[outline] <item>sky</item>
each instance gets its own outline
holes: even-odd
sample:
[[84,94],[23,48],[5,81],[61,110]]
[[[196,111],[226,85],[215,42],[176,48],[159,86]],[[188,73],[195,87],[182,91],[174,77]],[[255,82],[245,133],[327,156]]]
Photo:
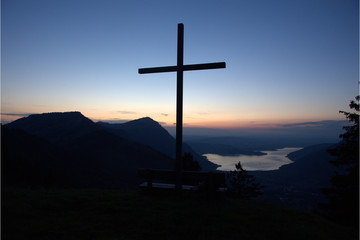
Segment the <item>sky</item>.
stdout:
[[354,0],[252,0],[196,1],[82,0],[1,0],[1,121],[5,123],[34,113],[78,111],[94,121],[104,121],[119,122],[148,116],[168,127],[176,123],[176,73],[138,74],[138,68],[155,67],[176,65],[177,55],[177,23],[184,23],[184,64],[193,64],[226,61],[226,69],[221,69],[184,72],[184,127],[219,128],[230,129],[263,128],[345,120],[338,110],[348,110],[348,104],[359,92],[359,2]]

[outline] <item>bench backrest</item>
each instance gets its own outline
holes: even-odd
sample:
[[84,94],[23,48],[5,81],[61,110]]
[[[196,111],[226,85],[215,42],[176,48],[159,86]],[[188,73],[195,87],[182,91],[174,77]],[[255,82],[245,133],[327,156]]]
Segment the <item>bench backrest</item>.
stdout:
[[[182,171],[182,183],[188,185],[198,185],[202,183],[209,185],[209,184],[219,186],[225,185],[225,174],[217,172],[209,172],[187,171]],[[176,172],[171,170],[144,169],[138,169],[138,173],[140,178],[153,182],[156,181],[160,181],[166,183],[175,183],[176,179]]]

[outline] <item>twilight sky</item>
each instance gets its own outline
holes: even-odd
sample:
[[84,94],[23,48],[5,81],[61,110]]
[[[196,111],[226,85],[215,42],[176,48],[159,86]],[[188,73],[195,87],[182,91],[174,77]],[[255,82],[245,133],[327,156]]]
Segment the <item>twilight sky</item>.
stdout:
[[171,127],[176,120],[176,73],[167,73],[138,75],[138,68],[176,65],[177,23],[184,23],[184,64],[191,64],[226,61],[227,69],[184,72],[184,126],[228,128],[245,127],[268,127],[276,125],[344,119],[338,110],[348,110],[348,104],[359,92],[359,3],[355,0],[271,0],[203,1],[75,0],[1,0],[1,104],[2,122],[7,122],[32,113],[78,111],[93,120],[128,120],[148,116]]

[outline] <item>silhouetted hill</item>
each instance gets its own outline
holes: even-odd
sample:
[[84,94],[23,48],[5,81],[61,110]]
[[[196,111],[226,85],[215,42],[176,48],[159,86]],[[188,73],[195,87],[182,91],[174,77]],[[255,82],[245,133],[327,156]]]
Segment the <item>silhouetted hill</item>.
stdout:
[[71,176],[75,174],[75,168],[71,166],[72,161],[68,161],[66,172],[63,166],[63,159],[70,159],[66,152],[56,146],[41,138],[27,133],[19,129],[11,129],[4,127],[1,128],[2,139],[1,144],[2,170],[1,174],[2,178],[2,183],[23,186],[44,186],[48,187],[55,186],[65,186],[71,182]]
[[47,140],[55,144],[63,146],[71,146],[73,142],[84,136],[94,132],[101,131],[100,127],[89,119],[84,116],[79,112],[66,112],[64,113],[54,113],[34,114],[27,117],[16,120],[15,121],[5,125],[8,128],[16,129],[20,129],[24,131]]
[[124,123],[118,124],[113,124],[102,122],[98,122],[98,124],[106,128],[116,135],[144,144],[148,145],[157,150],[162,152],[167,155],[174,157],[172,154],[174,151],[175,145],[170,144],[174,141],[172,136],[157,122],[148,117],[146,117]]
[[289,154],[288,157],[295,163],[283,166],[279,170],[282,175],[288,174],[288,178],[299,179],[304,179],[298,183],[300,184],[306,184],[310,186],[324,187],[330,184],[330,177],[334,174],[335,168],[329,161],[335,159],[327,151],[327,149],[332,148],[335,144],[317,144],[319,145],[310,146],[298,151]]
[[[112,133],[139,143],[147,145],[163,153],[172,158],[175,158],[176,143],[175,140],[159,123],[148,117],[143,118],[119,124],[112,124],[100,122],[98,124],[108,129]],[[183,152],[189,152],[193,155],[194,159],[200,163],[202,170],[207,171],[215,170],[218,166],[210,162],[204,157],[200,155],[192,149],[186,144],[183,144]]]
[[282,166],[279,170],[267,171],[252,171],[251,174],[255,176],[259,182],[265,185],[264,192],[267,199],[275,202],[287,204],[301,208],[315,208],[317,203],[320,201],[325,201],[320,189],[330,185],[330,179],[333,175],[335,171],[335,167],[328,162],[334,158],[326,150],[335,145],[333,144],[319,144],[312,146],[306,147],[300,150],[290,153],[288,156],[294,163]]
[[[35,172],[39,172],[45,174],[49,173],[42,170],[41,164],[53,161],[57,163],[51,167],[49,171],[56,171],[61,173],[70,172],[71,184],[76,187],[134,187],[138,183],[136,169],[140,167],[145,168],[174,169],[174,160],[157,151],[154,150],[148,146],[127,140],[109,132],[99,125],[88,119],[78,112],[69,112],[67,113],[52,113],[31,115],[8,124],[2,127],[5,133],[2,140],[2,148],[7,152],[3,161],[11,163],[20,158],[23,164],[38,162],[38,164],[33,164],[31,169]],[[13,174],[20,175],[19,168],[15,168]],[[19,158],[18,154],[20,150],[24,152]],[[28,149],[32,149],[30,154],[26,154]],[[64,178],[63,183],[69,184]],[[59,149],[53,152],[52,148]],[[29,176],[30,183],[33,179]],[[61,155],[56,153],[61,151]],[[3,171],[7,171],[6,167]]]
[[274,181],[279,182],[288,183],[294,186],[301,187],[303,186],[316,188],[319,187],[327,186],[329,183],[330,176],[332,176],[335,169],[333,165],[331,165],[329,161],[333,159],[333,158],[326,150],[335,144],[320,144],[318,145],[310,146],[291,153],[287,156],[295,163],[284,165],[277,170],[262,172],[272,176],[269,181]]

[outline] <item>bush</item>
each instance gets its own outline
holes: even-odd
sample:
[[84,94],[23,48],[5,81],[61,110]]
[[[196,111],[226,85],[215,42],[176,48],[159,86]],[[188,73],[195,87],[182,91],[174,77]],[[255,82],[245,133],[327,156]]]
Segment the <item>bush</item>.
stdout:
[[261,193],[260,189],[264,187],[261,184],[257,183],[255,177],[251,175],[242,167],[241,162],[240,162],[236,164],[235,163],[236,170],[230,171],[228,174],[228,176],[230,184],[229,191],[237,197],[244,199],[248,199],[256,197],[262,194]]

